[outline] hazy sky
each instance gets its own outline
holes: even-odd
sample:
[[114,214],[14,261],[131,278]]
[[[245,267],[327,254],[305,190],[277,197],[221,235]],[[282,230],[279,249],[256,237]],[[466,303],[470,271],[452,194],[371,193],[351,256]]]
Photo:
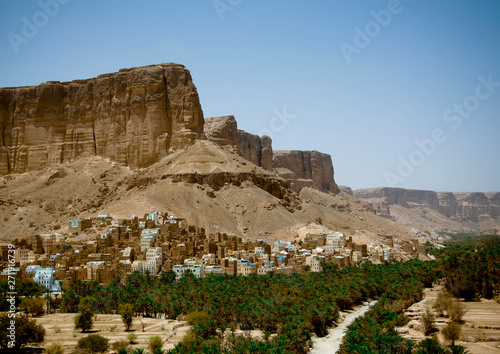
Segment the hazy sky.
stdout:
[[274,149],[316,150],[332,154],[336,183],[357,188],[385,186],[446,191],[500,191],[500,0],[387,1],[319,0],[108,0],[102,1],[80,0],[0,1],[0,87],[34,85],[50,80],[66,81],[93,77],[122,68],[169,62],[183,63],[190,70],[199,93],[205,117],[233,114],[240,128],[255,134],[272,135]]

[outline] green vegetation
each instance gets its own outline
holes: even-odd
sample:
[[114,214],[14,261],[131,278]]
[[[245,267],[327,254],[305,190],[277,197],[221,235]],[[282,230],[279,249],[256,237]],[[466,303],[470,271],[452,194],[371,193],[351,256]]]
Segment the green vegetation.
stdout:
[[93,327],[93,321],[94,309],[92,305],[92,297],[85,297],[81,299],[79,308],[80,312],[76,315],[74,319],[75,329],[81,329],[83,333],[89,330]]
[[[42,326],[37,324],[35,320],[30,319],[24,315],[16,315],[14,319],[10,318],[8,313],[2,313],[0,316],[0,348],[2,351],[7,349],[10,339],[9,337],[12,327],[15,334],[14,338],[14,346],[17,351],[24,346],[43,343],[45,334],[45,330]],[[15,321],[13,327],[11,321]]]
[[425,313],[422,316],[421,320],[422,324],[423,332],[427,337],[437,329],[434,326],[434,322],[435,318],[434,314],[427,309]]
[[109,348],[109,340],[99,335],[91,334],[78,340],[77,347],[79,349],[86,350],[91,353],[105,353]]
[[127,335],[127,338],[130,344],[135,344],[136,341],[138,336],[133,332]]
[[33,298],[25,297],[21,302],[19,306],[21,310],[31,314],[33,317],[37,317],[43,315],[45,312],[44,305],[45,307],[45,300],[42,298]]
[[153,336],[149,338],[148,347],[148,349],[152,352],[154,352],[161,348],[163,346],[163,342],[159,336]]
[[[434,262],[424,262],[416,260],[403,263],[376,265],[364,265],[359,268],[348,267],[341,270],[332,265],[325,264],[323,273],[296,274],[289,276],[272,274],[265,276],[213,276],[198,280],[191,275],[178,282],[172,282],[169,276],[157,277],[135,272],[124,279],[115,279],[105,288],[95,282],[87,283],[76,282],[63,296],[61,305],[66,311],[71,310],[75,313],[82,298],[92,302],[94,311],[101,313],[111,313],[117,309],[118,304],[130,304],[136,314],[151,316],[162,314],[173,320],[182,314],[193,326],[185,340],[170,353],[209,352],[218,352],[222,350],[222,334],[229,338],[224,344],[228,352],[279,353],[307,353],[312,335],[324,336],[337,319],[339,309],[348,309],[369,299],[379,298],[382,294],[395,302],[401,299],[413,298],[420,293],[423,285],[437,279]],[[237,328],[245,330],[260,329],[267,335],[261,341],[244,336],[237,336],[231,331]],[[400,317],[391,319],[396,322],[404,320]]]
[[64,354],[64,350],[60,344],[54,343],[51,346],[46,349],[46,354]]
[[[463,297],[469,301],[483,297],[492,298],[500,293],[500,237],[472,238],[468,235],[460,238],[442,251],[434,250],[439,260],[435,263],[437,275],[442,274],[447,292],[440,293],[433,307],[439,316],[449,316],[452,322],[443,329],[442,334],[451,344],[450,348],[443,347],[434,339],[428,338],[416,344],[411,341],[406,341],[395,332],[394,327],[401,314],[399,307],[393,309],[395,302],[387,301],[384,294],[379,303],[362,318],[357,320],[350,326],[341,349],[341,353],[405,353],[412,354],[442,353],[463,354],[468,352],[464,347],[455,345],[455,341],[460,338],[461,329],[460,324],[465,311],[461,302],[452,296]],[[428,311],[422,318],[425,335],[433,333],[433,315]],[[408,301],[404,307],[411,305],[411,299],[399,296],[401,300]],[[425,274],[420,280],[426,280]],[[419,297],[415,296],[413,300],[417,301]]]
[[[460,323],[464,312],[460,302],[453,299],[452,295],[470,300],[481,297],[492,298],[500,295],[500,238],[493,238],[474,243],[461,241],[441,251],[434,250],[439,260],[430,262],[414,260],[403,263],[347,267],[340,270],[332,264],[323,264],[324,272],[290,275],[271,274],[264,276],[213,276],[197,280],[192,274],[174,283],[174,272],[167,272],[158,277],[136,272],[122,279],[118,277],[107,286],[102,286],[95,282],[77,282],[64,292],[60,303],[62,312],[79,312],[82,331],[91,329],[93,313],[120,313],[126,328],[130,329],[134,315],[151,316],[163,315],[174,320],[181,315],[193,326],[185,339],[168,353],[222,352],[231,353],[307,353],[312,335],[324,336],[338,318],[338,311],[351,308],[369,299],[380,299],[363,319],[359,319],[351,326],[342,349],[343,353],[399,352],[403,353],[448,352],[463,352],[463,348],[454,345],[457,326],[453,325],[444,332],[452,343],[450,348],[441,347],[434,339],[428,339],[416,344],[401,338],[393,328],[408,321],[403,313],[404,309],[421,298],[423,288],[442,278],[448,292],[439,295],[434,308],[440,316],[446,315],[456,324]],[[260,329],[266,334],[262,340],[234,334],[237,328],[244,330]],[[132,344],[137,336],[131,332],[127,337]],[[433,318],[428,318],[429,327],[427,333],[431,333]]]
[[500,293],[500,237],[482,239],[474,242],[469,239],[463,242],[460,242],[443,250],[440,256],[442,265],[446,289],[456,297],[465,299],[465,301],[472,301],[482,297],[487,299],[491,299]]
[[133,322],[134,308],[132,304],[124,304],[119,307],[119,313],[126,328],[126,331],[130,331],[129,330]]
[[[30,279],[25,279],[20,281],[16,279],[16,287],[15,289],[17,293],[16,300],[16,306],[19,306],[20,302],[21,302],[23,297],[27,297],[31,298],[35,297],[39,297],[46,292],[46,288],[38,284]],[[0,305],[0,311],[9,311],[10,303],[6,299],[8,298],[9,286],[8,281],[6,280],[0,282],[0,292],[1,296]]]
[[450,322],[442,331],[442,333],[445,339],[451,341],[451,345],[453,346],[455,345],[455,341],[459,339],[461,334],[461,326],[454,322]]

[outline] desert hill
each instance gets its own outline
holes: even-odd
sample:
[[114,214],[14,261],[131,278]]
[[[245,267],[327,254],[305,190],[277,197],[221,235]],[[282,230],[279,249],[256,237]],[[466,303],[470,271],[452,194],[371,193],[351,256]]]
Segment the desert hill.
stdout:
[[[447,192],[439,192],[424,190],[416,190],[397,188],[371,188],[351,191],[352,195],[368,202],[376,208],[377,214],[399,223],[414,226],[461,232],[479,232],[491,229],[500,228],[500,192],[485,193],[479,192],[461,192],[457,193]],[[349,189],[342,187],[343,190],[349,193]]]
[[169,212],[188,219],[191,224],[206,228],[208,232],[222,231],[254,239],[260,238],[293,240],[297,235],[301,235],[300,229],[312,225],[316,218],[322,218],[324,227],[345,232],[365,240],[382,240],[382,235],[393,235],[401,239],[408,239],[410,235],[407,227],[399,225],[376,215],[370,205],[342,192],[335,195],[305,187],[298,194],[290,189],[288,181],[207,140],[200,140],[190,147],[166,157],[148,168],[132,170],[105,159],[94,157],[82,157],[71,163],[61,164],[54,168],[6,176],[2,178],[0,189],[0,239],[7,240],[29,234],[67,231],[68,218],[96,216],[103,211],[118,217],[127,217],[156,210]]

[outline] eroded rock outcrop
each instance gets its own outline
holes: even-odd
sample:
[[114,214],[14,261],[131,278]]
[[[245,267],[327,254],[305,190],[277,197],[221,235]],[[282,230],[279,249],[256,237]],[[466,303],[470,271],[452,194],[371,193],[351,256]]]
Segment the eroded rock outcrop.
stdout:
[[304,187],[309,187],[336,194],[339,190],[333,178],[333,167],[330,155],[314,151],[273,151],[271,138],[266,136],[260,137],[238,129],[236,119],[231,116],[205,118],[205,135],[210,140],[237,153],[247,160],[267,170],[276,172],[283,178],[289,181],[292,189],[298,193]]
[[68,82],[48,82],[37,86],[0,89],[0,174],[19,173],[38,169],[72,160],[83,155],[96,155],[107,158],[132,168],[148,166],[173,151],[193,144],[196,139],[203,137],[203,114],[196,89],[189,72],[182,64],[162,64],[121,70],[117,73],[105,74],[91,79]]
[[311,187],[323,191],[330,192],[336,194],[340,191],[334,180],[334,173],[332,161],[330,155],[316,151],[301,151],[294,150],[290,151],[274,151],[273,156],[273,169],[282,177],[290,181],[292,189],[298,192],[304,187]]
[[213,117],[205,119],[205,134],[208,139],[220,145],[232,150],[247,160],[267,170],[272,171],[272,162],[273,154],[271,137],[266,136],[260,137],[242,130],[237,129],[237,122],[233,115],[228,116]]

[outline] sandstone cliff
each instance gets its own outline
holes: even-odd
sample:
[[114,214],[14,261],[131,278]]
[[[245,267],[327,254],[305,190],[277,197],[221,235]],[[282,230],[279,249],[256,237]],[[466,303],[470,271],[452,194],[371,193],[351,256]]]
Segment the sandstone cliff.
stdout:
[[[373,188],[356,190],[353,193],[356,197],[370,202],[375,208],[379,215],[397,220],[403,210],[396,207],[401,207],[412,212],[421,212],[423,218],[433,222],[441,222],[445,227],[461,231],[465,230],[480,231],[500,225],[500,193],[496,192],[486,193],[465,193],[437,192],[425,190],[414,190],[398,188]],[[437,213],[442,216],[441,221],[436,220]],[[448,223],[445,217],[456,224]],[[437,224],[432,226],[438,228]]]
[[316,151],[274,151],[273,156],[273,169],[282,177],[290,181],[292,189],[298,192],[305,187],[311,187],[323,191],[330,192],[336,194],[340,192],[338,187],[334,180],[334,173],[332,161],[330,155]]
[[283,178],[289,181],[292,190],[298,192],[305,187],[309,187],[336,194],[339,190],[335,182],[332,161],[330,155],[314,151],[273,151],[271,138],[266,136],[260,137],[237,129],[237,123],[234,116],[209,117],[205,119],[205,134],[208,139],[237,153],[247,160],[267,170],[276,172]]
[[162,64],[121,70],[117,73],[105,74],[91,79],[68,82],[48,82],[34,87],[0,88],[0,174],[17,173],[40,169],[87,155],[97,155],[133,168],[147,166],[179,148],[192,145],[196,139],[202,137],[204,120],[196,88],[193,83],[189,71],[181,64]]
[[272,170],[272,158],[273,154],[271,137],[266,136],[260,137],[238,129],[236,119],[231,115],[227,116],[205,118],[205,134],[207,138],[221,146],[228,148],[242,157],[258,166],[270,171]]

